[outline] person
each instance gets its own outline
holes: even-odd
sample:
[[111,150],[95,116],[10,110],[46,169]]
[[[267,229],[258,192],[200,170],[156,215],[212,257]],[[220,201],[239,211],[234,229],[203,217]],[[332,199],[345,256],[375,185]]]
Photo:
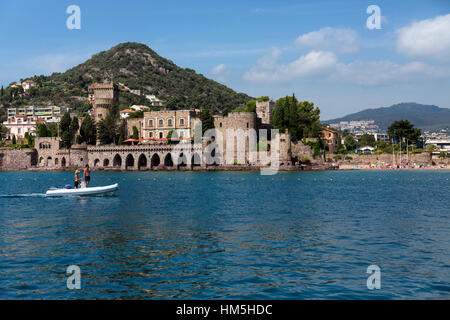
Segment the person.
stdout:
[[78,189],[80,185],[80,180],[79,175],[80,171],[77,169],[75,172],[75,181],[74,185],[75,189]]
[[86,164],[84,171],[84,177],[86,185],[86,188],[88,188],[90,180],[90,169],[88,164]]

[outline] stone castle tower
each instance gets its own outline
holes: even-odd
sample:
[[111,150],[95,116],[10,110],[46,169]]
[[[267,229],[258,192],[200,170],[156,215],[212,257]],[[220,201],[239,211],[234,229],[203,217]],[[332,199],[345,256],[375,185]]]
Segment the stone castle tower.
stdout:
[[114,104],[118,104],[119,95],[119,91],[117,85],[113,83],[95,83],[88,87],[91,102],[93,102],[94,108],[94,121],[97,122],[105,118],[111,108]]
[[256,101],[256,111],[257,117],[261,119],[261,123],[262,125],[266,125],[271,124],[272,120],[272,112],[275,105],[274,101],[270,100],[268,101]]

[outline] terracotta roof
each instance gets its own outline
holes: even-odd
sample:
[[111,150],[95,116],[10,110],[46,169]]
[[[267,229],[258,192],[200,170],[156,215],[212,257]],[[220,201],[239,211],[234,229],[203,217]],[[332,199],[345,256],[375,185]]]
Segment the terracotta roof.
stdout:
[[120,113],[134,113],[137,111],[130,109],[127,109],[120,111]]

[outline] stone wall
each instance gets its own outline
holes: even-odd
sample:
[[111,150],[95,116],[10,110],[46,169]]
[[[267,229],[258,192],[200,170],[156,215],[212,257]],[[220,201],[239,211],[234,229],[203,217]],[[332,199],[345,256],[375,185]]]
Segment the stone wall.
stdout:
[[33,149],[6,149],[0,148],[0,171],[7,170],[24,170],[32,168],[36,166],[37,162],[37,151]]
[[[393,154],[379,154],[381,155],[371,154],[368,155],[364,154],[352,154],[350,155],[340,155],[343,159],[336,161],[340,164],[368,165],[376,163],[393,163]],[[409,163],[420,163],[431,164],[432,162],[431,157],[429,153],[422,153],[420,154],[413,154],[409,155]],[[406,154],[404,154],[401,161],[404,165],[407,161]],[[395,154],[395,163],[400,163],[400,156]],[[329,159],[333,159],[336,155],[328,154],[327,157]],[[345,160],[345,157],[351,157],[351,160]]]

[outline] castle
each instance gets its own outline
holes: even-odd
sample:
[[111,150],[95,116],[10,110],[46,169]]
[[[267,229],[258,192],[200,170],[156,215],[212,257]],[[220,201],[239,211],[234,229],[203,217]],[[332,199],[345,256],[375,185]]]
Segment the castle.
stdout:
[[[284,167],[291,167],[306,157],[311,157],[311,149],[300,142],[291,142],[290,134],[286,131],[272,137],[270,133],[274,101],[256,101],[256,112],[232,112],[225,116],[213,115],[213,122],[215,130],[213,136],[203,138],[199,141],[194,141],[194,132],[200,120],[198,110],[165,110],[145,112],[143,118],[121,119],[128,138],[132,136],[134,126],[138,131],[140,141],[139,145],[114,146],[102,146],[97,142],[97,146],[74,145],[69,149],[62,148],[60,138],[36,138],[35,145],[37,152],[37,168],[58,169],[84,167],[87,163],[92,168],[102,170],[148,170],[152,169],[179,170],[191,170],[212,168],[261,167],[271,165],[266,156],[262,157],[263,152],[274,156],[276,151],[271,149],[274,139],[277,139],[277,165]],[[112,83],[90,85],[88,90],[89,98],[93,105],[95,122],[102,120],[113,106],[118,103],[118,87]],[[256,140],[252,141],[249,136],[242,140],[242,145],[238,146],[239,135],[230,140],[226,138],[230,128],[235,133],[255,132]],[[213,144],[218,142],[219,137],[223,138],[223,148],[211,150]],[[262,129],[269,130],[266,138],[259,137]],[[261,141],[266,145],[266,150],[258,150]],[[214,152],[214,164],[206,159]],[[224,156],[228,151],[232,161],[227,162]],[[172,138],[168,138],[169,133],[173,134]],[[176,140],[177,144],[172,144],[172,140]]]

